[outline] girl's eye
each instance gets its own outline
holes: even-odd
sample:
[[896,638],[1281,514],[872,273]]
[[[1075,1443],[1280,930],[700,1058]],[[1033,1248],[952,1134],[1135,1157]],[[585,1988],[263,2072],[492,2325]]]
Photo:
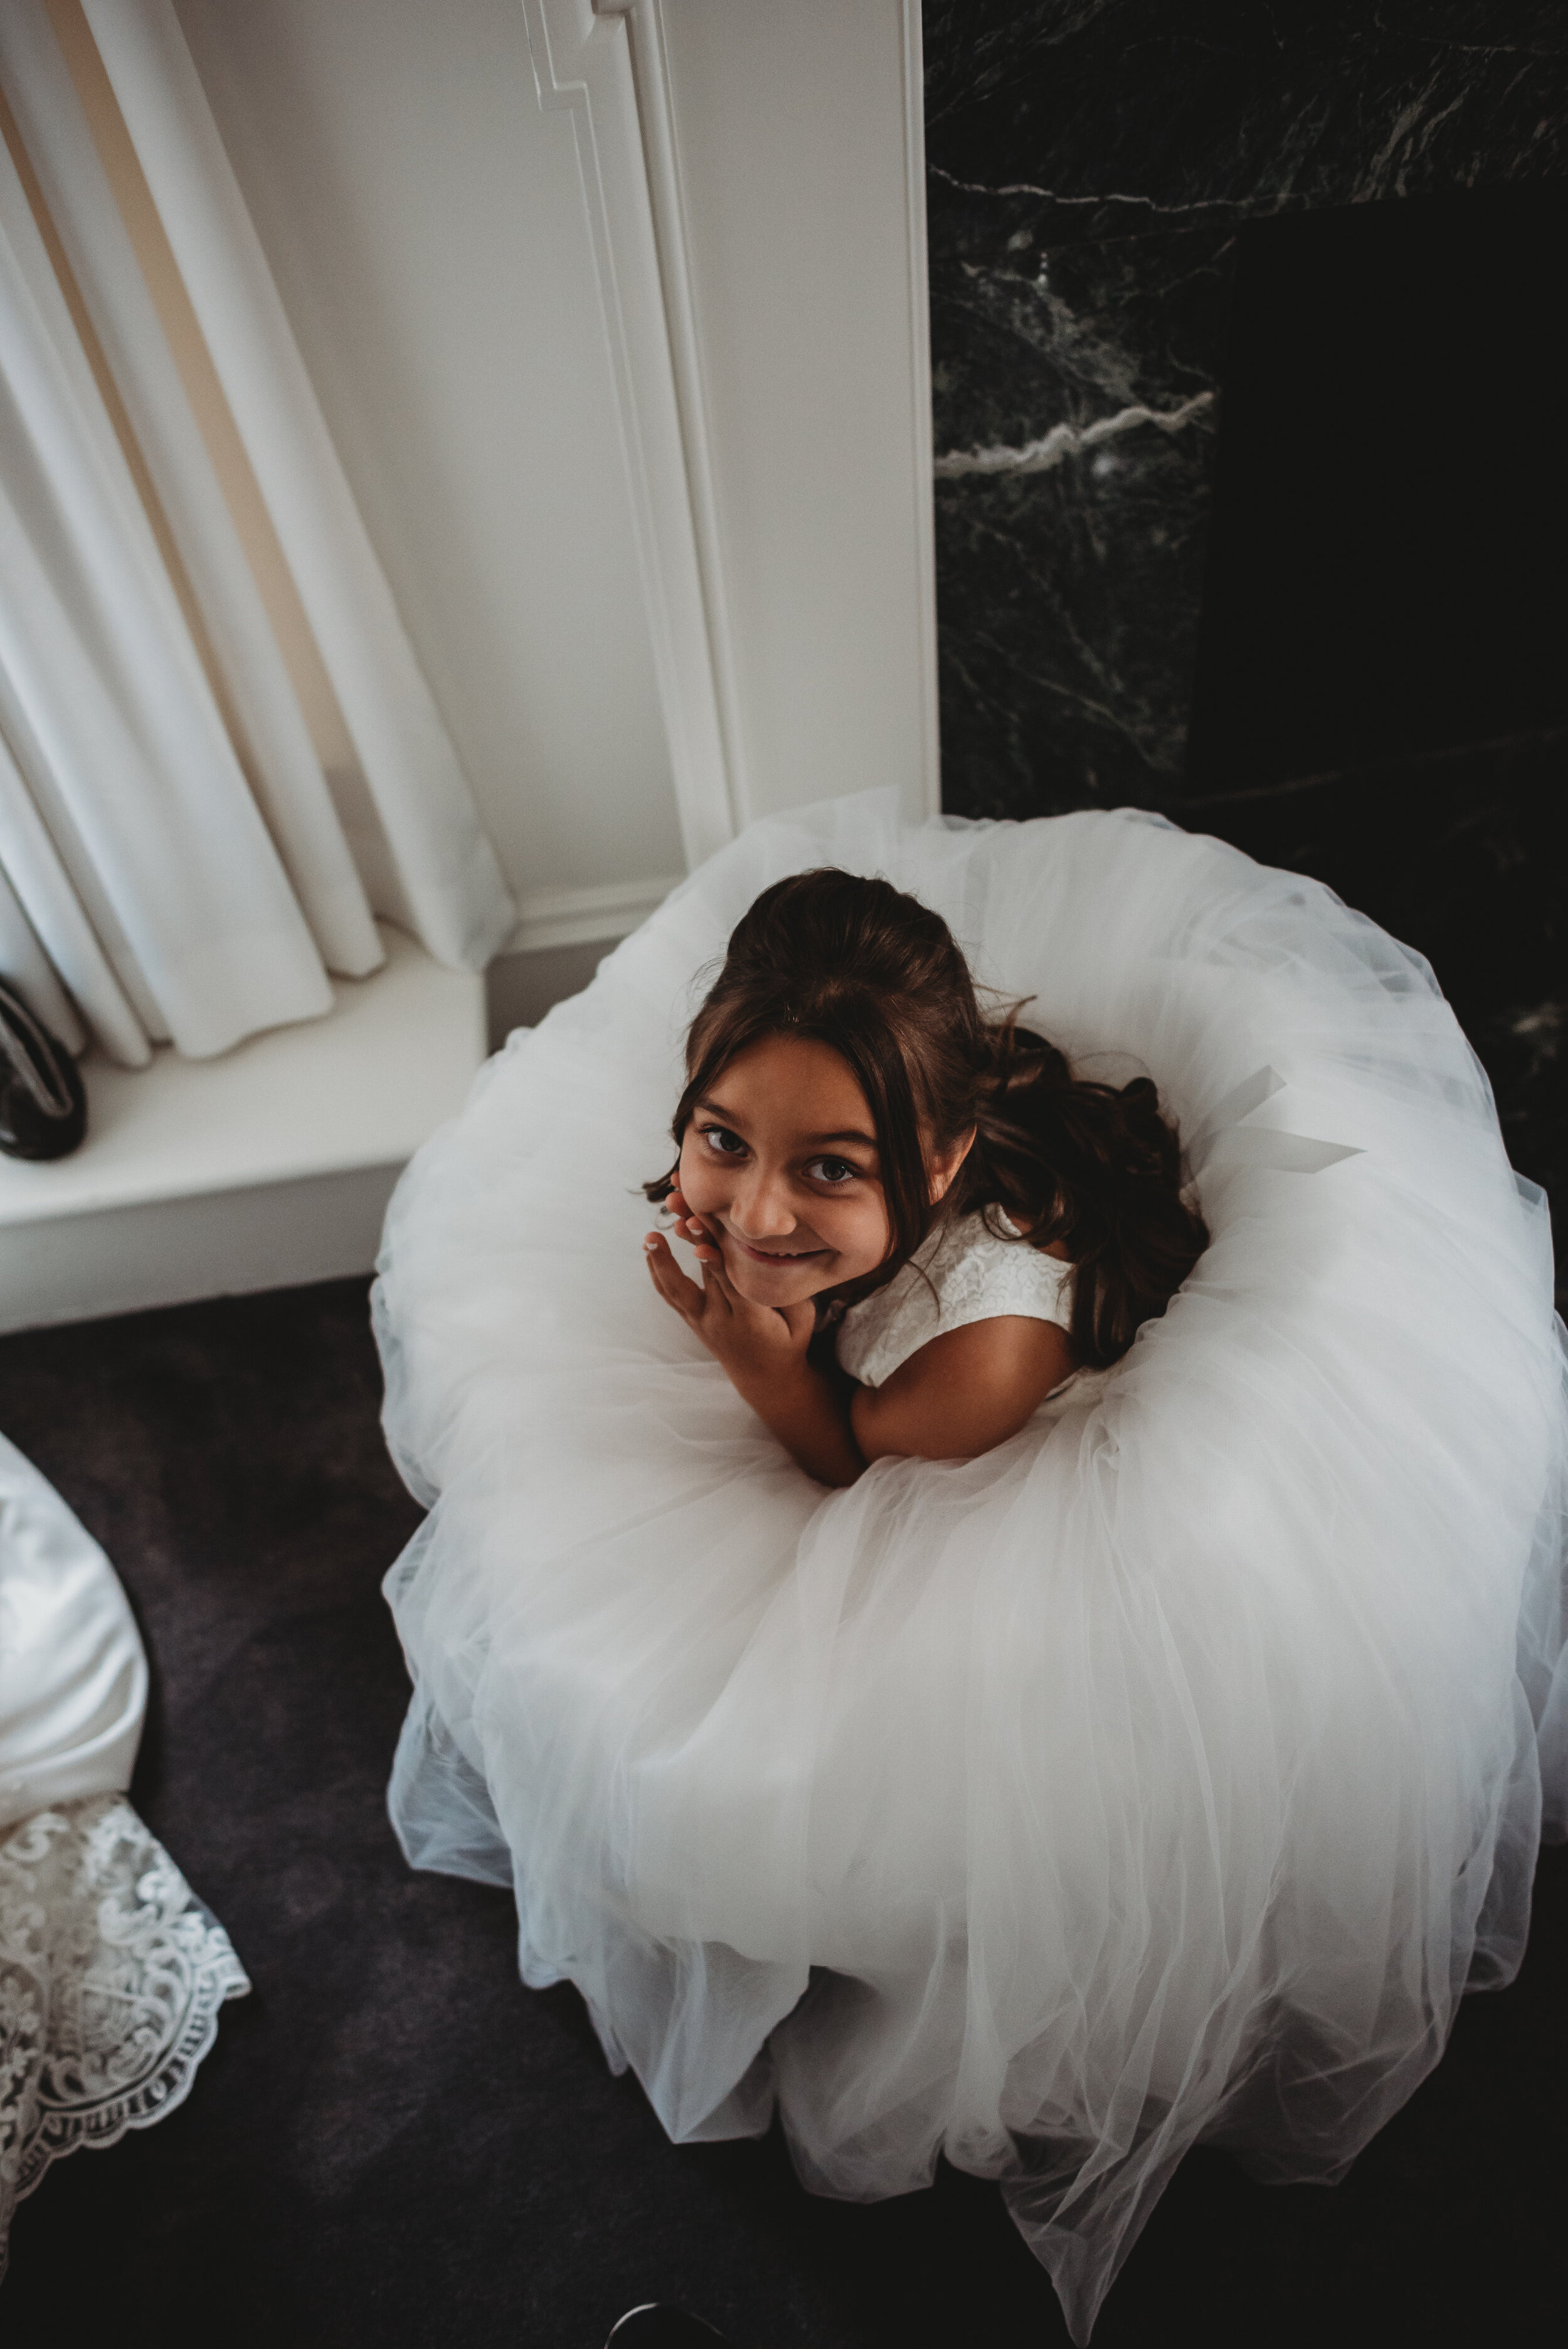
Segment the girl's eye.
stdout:
[[807,1171],[818,1180],[831,1187],[841,1186],[845,1183],[857,1177],[859,1170],[841,1158],[827,1157],[812,1161]]
[[734,1156],[743,1154],[746,1145],[732,1131],[717,1126],[707,1126],[700,1129],[706,1141],[716,1154]]

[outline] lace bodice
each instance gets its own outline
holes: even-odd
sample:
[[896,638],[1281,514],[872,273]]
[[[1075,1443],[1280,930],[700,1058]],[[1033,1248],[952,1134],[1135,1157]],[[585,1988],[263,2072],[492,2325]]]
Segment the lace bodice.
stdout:
[[1011,1238],[996,1237],[978,1212],[942,1226],[882,1289],[844,1313],[836,1347],[841,1366],[863,1385],[879,1386],[908,1358],[934,1337],[954,1328],[1006,1315],[1026,1317],[1069,1328],[1073,1296],[1073,1267],[1018,1242],[1016,1226],[998,1212],[993,1219]]

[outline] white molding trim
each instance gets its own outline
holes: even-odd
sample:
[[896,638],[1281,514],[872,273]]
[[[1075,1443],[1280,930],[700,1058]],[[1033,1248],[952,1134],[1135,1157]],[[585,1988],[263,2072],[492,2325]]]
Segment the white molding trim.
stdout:
[[738,824],[747,823],[756,813],[746,768],[744,736],[710,446],[711,435],[692,275],[687,219],[667,66],[663,0],[595,0],[601,14],[614,11],[627,19],[652,216],[658,250],[670,360],[679,409],[693,530],[704,588],[709,650],[732,804]]
[[524,953],[554,947],[618,939],[630,934],[656,909],[683,876],[673,875],[651,880],[545,890],[522,897],[519,920],[504,953]]
[[[590,227],[663,713],[687,865],[698,864],[758,812],[747,756],[738,666],[735,656],[681,162],[668,74],[665,0],[521,0],[541,106],[571,111]],[[908,271],[907,300],[917,613],[918,771],[905,784],[912,813],[941,810],[921,0],[892,0],[901,47]],[[536,936],[526,905],[517,936]]]
[[922,0],[902,0],[905,171],[910,272],[911,380],[921,604],[921,725],[923,812],[930,816],[941,813],[941,762],[937,664],[934,491],[933,401],[931,376],[925,161],[923,122],[923,64]]
[[693,866],[735,835],[737,814],[679,398],[625,5],[595,10],[592,0],[521,0],[540,105],[571,113],[590,227],[658,684],[686,855]]

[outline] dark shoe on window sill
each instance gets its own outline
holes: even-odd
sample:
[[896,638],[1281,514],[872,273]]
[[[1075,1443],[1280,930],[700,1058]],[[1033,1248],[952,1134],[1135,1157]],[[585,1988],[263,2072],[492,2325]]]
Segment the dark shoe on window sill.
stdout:
[[62,1157],[79,1146],[86,1130],[86,1096],[81,1076],[68,1050],[36,1019],[18,991],[10,982],[0,978],[0,1152],[19,1159],[46,1162]]

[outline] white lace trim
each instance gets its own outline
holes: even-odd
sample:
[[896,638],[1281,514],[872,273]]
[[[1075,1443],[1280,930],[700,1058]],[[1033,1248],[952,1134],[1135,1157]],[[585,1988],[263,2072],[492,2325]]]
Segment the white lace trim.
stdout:
[[[847,1372],[865,1386],[878,1386],[922,1346],[946,1330],[1002,1315],[1021,1316],[1070,1327],[1074,1268],[1018,1241],[996,1237],[978,1213],[945,1226],[916,1253],[884,1288],[846,1311],[837,1340],[838,1361]],[[1016,1227],[998,1214],[997,1224],[1016,1236]]]
[[149,2126],[180,2105],[214,2040],[221,2005],[251,1987],[223,1929],[200,1904],[173,1862],[122,1795],[104,1794],[39,1811],[0,1834],[0,2277],[12,2207],[37,2187],[50,2163],[83,2146],[106,2148],[131,2127]]

